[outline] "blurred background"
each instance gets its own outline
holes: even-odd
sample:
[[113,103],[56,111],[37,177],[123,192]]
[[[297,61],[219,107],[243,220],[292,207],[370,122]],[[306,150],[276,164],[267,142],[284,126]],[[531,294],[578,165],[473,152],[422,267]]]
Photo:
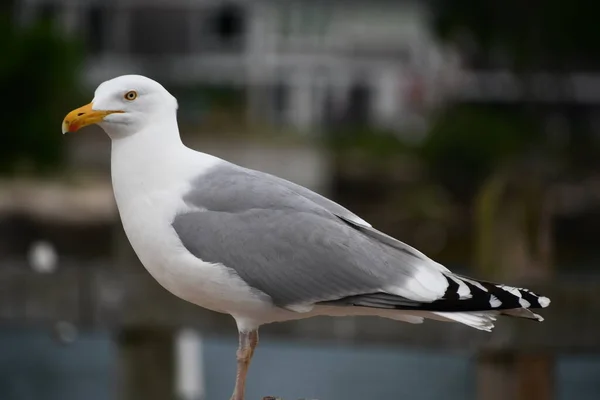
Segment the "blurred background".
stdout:
[[420,327],[381,319],[323,318],[265,326],[249,373],[247,400],[275,394],[288,400],[445,399],[600,400],[600,50],[599,7],[590,0],[501,1],[459,0],[5,0],[0,4],[0,195],[0,400],[228,399],[234,382],[237,333],[233,319],[186,304],[163,290],[140,265],[124,237],[110,188],[110,140],[96,127],[63,138],[59,125],[67,112],[90,101],[98,83],[122,74],[141,73],[162,82],[179,100],[181,132],[188,146],[303,184],[347,206],[380,229],[416,247],[452,269],[481,278],[530,287],[553,299],[542,323],[502,318],[491,335],[455,324],[428,321]]

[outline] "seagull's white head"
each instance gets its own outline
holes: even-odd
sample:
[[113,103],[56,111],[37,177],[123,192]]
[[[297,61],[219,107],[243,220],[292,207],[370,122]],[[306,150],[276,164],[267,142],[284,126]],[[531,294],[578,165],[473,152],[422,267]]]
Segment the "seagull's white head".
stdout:
[[138,75],[125,75],[104,82],[98,86],[93,99],[91,103],[70,112],[64,119],[62,125],[62,133],[74,132],[88,125],[97,124],[113,139],[132,135],[139,132],[152,125],[156,125],[158,121],[176,121],[177,101],[160,83],[146,77]]

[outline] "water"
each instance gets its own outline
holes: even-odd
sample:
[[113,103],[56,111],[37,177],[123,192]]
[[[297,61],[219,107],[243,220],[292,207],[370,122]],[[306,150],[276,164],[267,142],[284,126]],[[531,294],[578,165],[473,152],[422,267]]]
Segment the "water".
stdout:
[[[332,345],[264,340],[255,355],[249,375],[247,399],[258,399],[265,395],[277,395],[289,400],[301,398],[327,400],[352,400],[409,398],[413,400],[445,399],[475,400],[475,369],[468,354],[428,352],[393,347]],[[117,349],[108,332],[82,332],[72,344],[63,344],[47,331],[32,329],[0,329],[0,400],[111,400],[116,398],[116,371]],[[556,400],[597,400],[600,396],[600,354],[559,356],[556,369]],[[207,399],[227,399],[231,393],[235,372],[236,337],[229,336],[225,338],[203,338],[200,356],[202,362]]]

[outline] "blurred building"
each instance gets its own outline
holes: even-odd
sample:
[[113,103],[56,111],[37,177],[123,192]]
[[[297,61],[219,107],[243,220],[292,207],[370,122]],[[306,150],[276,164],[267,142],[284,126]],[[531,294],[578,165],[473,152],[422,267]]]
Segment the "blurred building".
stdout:
[[435,40],[430,30],[428,2],[412,0],[289,0],[230,0],[17,0],[16,17],[25,24],[42,17],[50,17],[70,33],[82,37],[90,51],[84,75],[90,86],[120,74],[139,73],[153,77],[170,86],[189,86],[210,84],[232,86],[242,89],[250,114],[304,130],[315,129],[340,121],[372,124],[384,129],[424,128],[424,113],[440,99],[457,66],[456,57]]

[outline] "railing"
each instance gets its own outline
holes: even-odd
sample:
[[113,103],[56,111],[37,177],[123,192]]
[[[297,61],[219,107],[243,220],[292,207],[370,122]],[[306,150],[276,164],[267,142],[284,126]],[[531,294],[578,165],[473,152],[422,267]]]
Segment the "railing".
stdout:
[[[207,311],[177,298],[158,285],[140,265],[117,266],[116,261],[82,262],[75,260],[62,260],[53,273],[41,274],[34,271],[23,261],[0,261],[0,324],[54,323],[64,321],[90,328],[117,328],[125,326],[147,326],[168,327],[191,326],[210,334],[235,334],[230,317]],[[533,289],[552,298],[551,306],[541,312],[546,320],[542,324],[519,319],[499,318],[492,334],[478,331],[458,324],[427,321],[422,325],[411,325],[383,319],[367,318],[316,318],[266,326],[263,330],[266,335],[330,341],[370,342],[453,350],[483,350],[550,349],[566,352],[600,350],[600,322],[597,317],[600,313],[600,279],[584,281],[556,281],[543,285],[533,285]]]

